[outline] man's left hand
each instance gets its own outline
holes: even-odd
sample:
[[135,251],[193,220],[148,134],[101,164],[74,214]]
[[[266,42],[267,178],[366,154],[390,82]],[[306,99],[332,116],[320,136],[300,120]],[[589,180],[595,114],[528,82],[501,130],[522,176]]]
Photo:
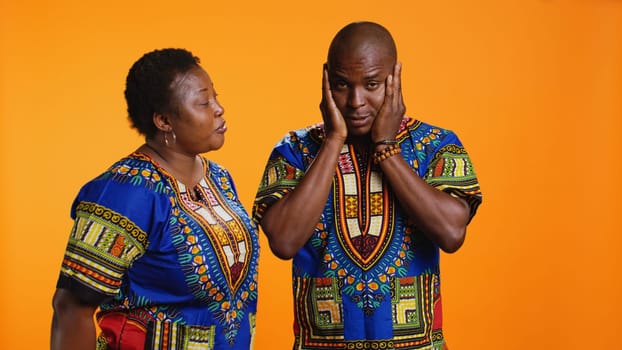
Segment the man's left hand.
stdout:
[[373,143],[385,140],[394,139],[398,131],[405,112],[405,107],[402,94],[401,83],[401,63],[397,62],[394,66],[393,73],[386,78],[384,103],[380,109],[372,127],[371,134],[371,139]]

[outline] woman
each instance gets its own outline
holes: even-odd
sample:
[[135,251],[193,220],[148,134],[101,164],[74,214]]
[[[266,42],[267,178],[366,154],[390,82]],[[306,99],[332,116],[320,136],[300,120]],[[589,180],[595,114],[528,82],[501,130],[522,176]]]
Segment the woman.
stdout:
[[[130,155],[114,164],[104,173],[86,184],[77,195],[71,211],[74,221],[53,300],[54,311],[51,342],[52,349],[247,349],[252,348],[257,298],[257,265],[259,249],[256,228],[238,199],[232,179],[226,169],[204,158],[199,154],[219,149],[223,144],[227,127],[210,76],[199,65],[199,59],[183,49],[164,49],[147,53],[134,64],[127,77],[125,95],[132,126],[145,136],[146,142]],[[97,323],[101,331],[97,338],[92,316],[97,309]]]

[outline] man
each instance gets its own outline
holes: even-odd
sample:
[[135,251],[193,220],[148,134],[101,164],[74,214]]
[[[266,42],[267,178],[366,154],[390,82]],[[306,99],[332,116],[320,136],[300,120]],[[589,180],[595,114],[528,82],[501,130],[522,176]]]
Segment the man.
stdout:
[[405,110],[401,89],[401,65],[397,60],[396,46],[389,32],[377,23],[357,22],[348,25],[338,32],[330,46],[323,74],[323,98],[320,106],[324,123],[289,133],[274,149],[268,161],[255,202],[254,217],[261,224],[274,254],[283,259],[293,259],[293,278],[295,309],[295,349],[380,349],[391,348],[414,349],[441,349],[445,347],[442,328],[439,268],[439,248],[450,253],[459,249],[465,239],[466,227],[481,202],[480,189],[469,158],[455,134],[404,116]]

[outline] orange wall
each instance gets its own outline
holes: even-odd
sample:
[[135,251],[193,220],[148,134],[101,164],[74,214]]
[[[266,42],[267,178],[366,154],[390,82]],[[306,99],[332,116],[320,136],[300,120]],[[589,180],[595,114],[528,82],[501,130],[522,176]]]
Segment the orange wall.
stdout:
[[[470,227],[466,244],[457,254],[442,256],[446,336],[452,349],[612,349],[619,345],[615,335],[622,331],[622,263],[618,250],[622,243],[620,231],[622,84],[622,2],[618,0],[334,1],[250,1],[242,5],[231,1],[8,1],[0,1],[0,182],[2,231],[0,241],[1,297],[0,342],[9,349],[42,349],[48,346],[52,294],[70,225],[69,206],[80,185],[141,144],[140,138],[128,126],[122,94],[126,70],[144,52],[163,47],[186,47],[201,57],[219,92],[229,125],[225,148],[207,156],[230,168],[245,206],[249,209],[269,149],[285,132],[319,120],[321,69],[328,43],[337,30],[350,21],[364,19],[381,22],[393,32],[404,67],[402,80],[408,114],[458,132],[474,160],[484,193],[484,203]],[[290,349],[292,320],[289,264],[273,258],[262,236],[257,349]]]

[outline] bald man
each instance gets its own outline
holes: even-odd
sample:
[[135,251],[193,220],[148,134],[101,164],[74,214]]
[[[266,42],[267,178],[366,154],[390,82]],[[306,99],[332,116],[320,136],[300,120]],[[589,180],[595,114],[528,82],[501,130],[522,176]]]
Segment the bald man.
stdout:
[[439,250],[450,253],[459,249],[465,240],[466,228],[481,201],[480,188],[470,160],[457,136],[452,132],[406,116],[401,87],[401,65],[397,60],[396,45],[390,33],[378,23],[356,22],[341,29],[331,43],[323,73],[323,98],[320,105],[323,123],[288,133],[274,148],[269,158],[255,201],[253,214],[268,238],[272,252],[281,259],[293,259],[293,280],[295,308],[295,349],[446,349],[442,326]]

